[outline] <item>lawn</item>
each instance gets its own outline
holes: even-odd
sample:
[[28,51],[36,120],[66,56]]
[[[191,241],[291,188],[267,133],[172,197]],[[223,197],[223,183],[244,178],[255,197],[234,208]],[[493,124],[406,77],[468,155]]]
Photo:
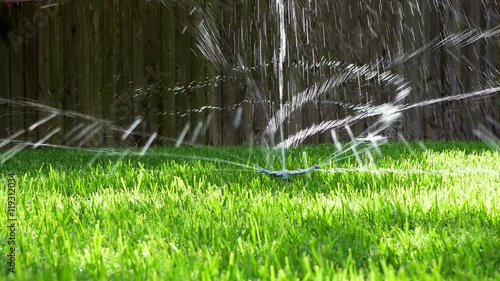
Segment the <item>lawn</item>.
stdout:
[[[264,164],[264,154],[247,155],[253,148],[153,148],[144,156],[108,156],[94,152],[47,149],[22,151],[0,167],[0,182],[2,186],[0,219],[5,222],[9,219],[7,210],[9,173],[15,173],[15,252],[16,274],[8,274],[11,232],[4,226],[0,232],[2,251],[0,279],[23,280],[286,280],[347,280],[438,280],[443,279],[472,280],[481,279],[500,280],[500,152],[491,150],[481,143],[424,143],[428,150],[423,152],[415,143],[411,152],[399,143],[389,143],[382,147],[382,156],[377,156],[377,167],[412,172],[382,173],[351,171],[337,173],[317,171],[285,181],[223,163],[203,161],[198,157],[176,158],[171,155],[196,155],[232,159],[228,153],[237,154],[249,163]],[[335,148],[331,145],[310,146],[288,154],[290,168],[305,168],[303,162],[311,164],[328,156]],[[331,163],[332,168],[357,167],[357,162],[353,156]]]

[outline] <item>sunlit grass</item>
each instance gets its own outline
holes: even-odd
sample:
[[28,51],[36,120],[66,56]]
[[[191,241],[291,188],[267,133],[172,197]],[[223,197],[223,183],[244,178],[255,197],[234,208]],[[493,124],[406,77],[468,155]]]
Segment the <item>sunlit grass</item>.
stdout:
[[[479,143],[425,143],[429,150],[424,153],[413,143],[413,153],[400,144],[388,144],[382,148],[383,155],[377,158],[377,167],[405,170],[434,171],[430,173],[316,172],[285,181],[252,172],[244,172],[225,164],[159,156],[166,153],[225,157],[227,149],[190,149],[156,148],[144,157],[109,157],[81,151],[25,150],[0,167],[2,183],[6,187],[7,172],[15,172],[17,180],[17,274],[8,276],[13,280],[161,280],[306,279],[368,279],[379,280],[500,279],[500,226],[499,222],[500,182],[500,154]],[[289,165],[303,168],[304,157],[311,164],[327,157],[334,148],[330,144],[306,148],[289,156]],[[6,277],[7,229],[0,232],[3,248],[1,264],[2,277]],[[251,148],[230,148],[231,152],[250,160],[245,164],[265,164],[265,160],[245,157]],[[323,168],[357,167],[356,160],[352,157]],[[1,193],[0,205],[6,206],[7,194]],[[7,213],[3,210],[0,214],[2,221],[7,221]]]

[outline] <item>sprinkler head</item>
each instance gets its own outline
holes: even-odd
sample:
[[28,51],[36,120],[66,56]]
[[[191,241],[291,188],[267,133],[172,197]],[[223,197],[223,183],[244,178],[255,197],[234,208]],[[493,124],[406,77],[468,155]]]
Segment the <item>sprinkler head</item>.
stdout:
[[281,171],[275,176],[282,178],[280,179],[284,180],[289,180],[290,178],[291,172],[285,169]]
[[305,174],[317,169],[318,168],[317,164],[312,166],[306,169],[298,170],[292,170],[292,171],[285,169],[278,171],[274,171],[261,168],[257,168],[258,173],[262,173],[274,176],[279,178],[283,180],[289,180],[292,174],[293,175]]

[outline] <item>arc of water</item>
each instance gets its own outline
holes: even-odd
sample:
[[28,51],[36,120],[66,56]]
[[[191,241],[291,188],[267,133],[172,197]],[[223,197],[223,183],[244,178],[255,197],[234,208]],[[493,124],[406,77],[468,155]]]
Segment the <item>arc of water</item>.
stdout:
[[436,104],[449,101],[455,101],[481,96],[494,94],[500,92],[500,87],[492,87],[492,88],[476,91],[464,94],[444,97],[429,100],[420,102],[413,104],[408,105],[402,108],[402,110],[407,110],[413,108],[426,106],[434,104]]
[[125,140],[133,131],[142,121],[142,117],[138,116],[139,117],[136,117],[134,121],[129,127],[123,134],[121,137],[121,140]]
[[[83,120],[93,122],[90,124],[80,123],[63,136],[63,141],[71,143],[78,142],[77,146],[52,145],[44,143],[46,140],[62,130],[58,129],[51,132],[44,138],[36,143],[27,141],[15,140],[26,131],[22,129],[6,139],[0,139],[0,148],[12,143],[17,145],[0,156],[0,163],[2,164],[23,149],[29,146],[40,147],[50,147],[63,149],[82,150],[88,150],[99,154],[116,155],[123,157],[130,154],[127,152],[113,153],[106,149],[86,149],[81,147],[95,131],[101,130],[100,125],[106,126],[111,130],[120,132],[124,138],[134,135],[148,138],[148,142],[142,152],[139,156],[144,156],[151,145],[154,139],[174,141],[180,145],[179,140],[173,139],[159,135],[156,133],[150,134],[133,131],[138,124],[138,118],[127,128],[123,128],[115,125],[111,121],[94,117],[83,113],[62,110],[33,101],[15,100],[0,98],[0,103],[4,103],[30,107],[35,108],[43,112],[49,113],[52,119],[54,114],[57,116],[63,116],[75,118],[80,118]],[[239,166],[237,163],[229,160],[221,161],[223,159],[204,157],[206,161],[229,163]],[[245,159],[231,153],[226,154],[236,158],[240,161],[245,161]],[[171,155],[164,155],[180,158],[191,158],[180,155]],[[254,166],[244,165],[242,167],[255,170]],[[193,143],[186,143],[191,146],[198,147]],[[45,122],[49,120],[41,119]],[[210,123],[208,119],[206,123]],[[39,121],[34,124],[41,123]],[[83,128],[78,134],[77,132]]]
[[[373,146],[378,147],[379,142],[385,142],[386,138],[377,135],[382,132],[389,125],[382,120],[378,120],[378,121],[371,125],[360,134],[368,136],[365,138],[353,138],[344,146],[343,146],[342,146],[339,141],[336,145],[338,151],[332,154],[321,162],[316,165],[318,166],[322,166],[328,163],[334,159],[338,161],[348,158],[350,156],[344,156],[340,158],[338,157],[346,154],[350,151],[352,147],[357,146],[361,143],[366,142],[370,142]],[[362,149],[362,151],[367,152],[370,147]],[[342,148],[346,146],[346,150]]]
[[44,118],[33,124],[29,127],[29,131],[31,131],[33,130],[39,126],[47,122],[57,116],[57,113],[53,113],[51,114],[45,118]]
[[2,140],[2,142],[0,144],[0,148],[1,148],[8,144],[13,140],[18,137],[18,136],[23,134],[25,131],[26,130],[23,129],[19,130],[19,131],[15,133],[7,139]]
[[391,104],[387,104],[379,106],[369,112],[365,112],[358,115],[352,116],[337,120],[327,120],[300,131],[278,144],[278,147],[285,147],[296,146],[302,142],[308,137],[318,133],[320,133],[343,126],[347,125],[359,120],[380,115],[384,120],[382,121],[390,122],[401,114],[402,112],[412,108],[426,106],[448,101],[459,100],[480,96],[494,94],[500,92],[500,87],[495,87],[465,94],[438,98],[404,106]]
[[18,143],[12,148],[0,156],[0,164],[3,164],[8,160],[14,156],[29,145],[30,144],[22,143]]
[[[410,88],[408,82],[407,82],[396,74],[388,72],[379,73],[378,71],[371,70],[371,66],[367,65],[357,66],[353,64],[345,64],[343,71],[340,75],[331,78],[321,83],[316,83],[298,94],[293,96],[291,101],[287,102],[281,106],[277,113],[270,119],[264,133],[271,136],[276,132],[278,128],[282,126],[285,121],[292,113],[301,108],[307,103],[314,100],[321,95],[350,80],[355,79],[359,79],[360,76],[365,76],[366,79],[373,79],[376,77],[381,81],[397,86],[397,94],[394,102],[398,102],[407,97],[410,93]],[[339,64],[336,63],[332,65],[338,66]]]
[[53,136],[58,133],[61,129],[62,128],[58,127],[57,128],[53,130],[35,144],[34,143],[33,148],[37,148],[38,147]]

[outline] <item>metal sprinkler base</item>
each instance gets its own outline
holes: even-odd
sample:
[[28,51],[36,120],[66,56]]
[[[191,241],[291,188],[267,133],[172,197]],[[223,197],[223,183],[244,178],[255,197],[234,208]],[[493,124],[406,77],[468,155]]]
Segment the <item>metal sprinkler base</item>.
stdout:
[[314,165],[306,169],[293,170],[289,170],[285,169],[278,171],[269,170],[262,168],[257,168],[257,172],[277,177],[283,180],[286,180],[290,179],[290,176],[295,175],[305,174],[317,169],[318,169],[318,165]]

